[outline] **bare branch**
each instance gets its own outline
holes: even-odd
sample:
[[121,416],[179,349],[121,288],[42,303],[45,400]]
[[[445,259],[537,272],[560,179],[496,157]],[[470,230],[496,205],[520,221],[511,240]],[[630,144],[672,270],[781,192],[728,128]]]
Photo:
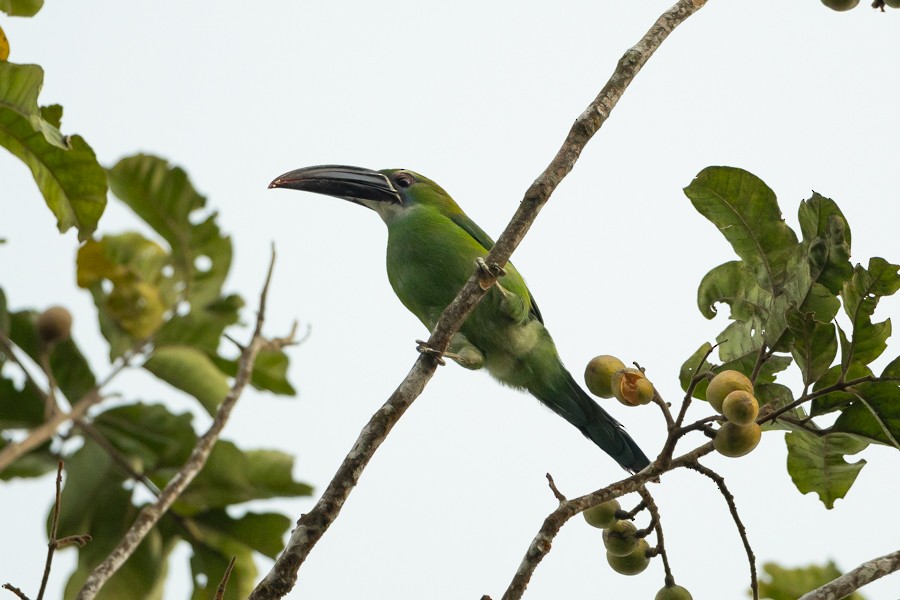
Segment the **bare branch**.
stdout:
[[834,600],[848,596],[855,591],[868,584],[900,569],[900,550],[889,554],[867,561],[851,571],[839,577],[825,585],[802,596],[798,600]]
[[652,515],[652,522],[657,538],[657,545],[655,551],[661,558],[663,563],[665,575],[665,586],[671,586],[675,584],[675,580],[672,574],[665,546],[664,536],[661,524],[661,519],[659,514],[659,510],[652,496],[646,486],[642,486],[637,490]]
[[2,589],[6,589],[14,594],[21,600],[30,600],[27,595],[18,588],[8,583],[2,585]]
[[9,444],[0,450],[0,473],[19,458],[50,439],[65,422],[82,418],[90,408],[102,400],[100,392],[108,383],[130,364],[131,354],[127,354],[110,372],[105,379],[99,382],[80,399],[75,404],[68,413],[56,412],[39,426],[31,430],[25,438],[18,442]]
[[48,544],[48,551],[43,575],[40,588],[37,596],[37,600],[42,600],[46,589],[52,564],[53,557],[58,544],[57,543],[58,524],[61,505],[61,494],[62,476],[64,464],[61,459],[58,464],[55,493],[55,500]]
[[[370,419],[313,509],[301,517],[286,547],[273,566],[249,597],[253,600],[281,598],[293,588],[300,567],[313,547],[336,518],[367,464],[392,428],[422,391],[434,373],[438,363],[430,353],[420,354],[409,373],[388,400]],[[484,260],[485,264],[502,268],[525,235],[541,209],[562,180],[573,168],[583,148],[604,123],[628,86],[646,62],[673,29],[704,5],[707,0],[680,0],[662,15],[644,37],[623,55],[610,79],[599,94],[576,120],[559,151],[545,170],[530,186],[510,222]],[[440,355],[447,351],[451,338],[496,280],[498,269],[476,267],[474,273],[442,314],[425,345]]]
[[547,473],[546,476],[550,488],[556,499],[561,503],[566,502],[566,497],[561,493],[557,487],[553,478],[550,473]]
[[232,556],[227,566],[217,590],[215,597],[215,600],[223,600],[228,581],[229,580],[236,561],[236,556]]
[[199,439],[186,463],[168,483],[154,503],[146,506],[141,510],[131,527],[116,547],[90,574],[76,596],[78,600],[89,600],[94,598],[104,584],[126,561],[145,537],[205,465],[208,458],[237,401],[251,378],[254,362],[259,351],[267,342],[262,335],[267,296],[275,261],[275,252],[273,247],[271,259],[260,299],[255,329],[250,343],[241,354],[237,372],[231,390],[219,407],[210,427]]
[[724,478],[714,471],[706,467],[695,460],[685,465],[685,466],[702,474],[713,480],[717,485],[728,506],[737,528],[748,558],[750,568],[751,584],[751,589],[753,600],[758,600],[759,596],[755,556],[747,538],[746,530],[740,518],[733,496],[727,488]]

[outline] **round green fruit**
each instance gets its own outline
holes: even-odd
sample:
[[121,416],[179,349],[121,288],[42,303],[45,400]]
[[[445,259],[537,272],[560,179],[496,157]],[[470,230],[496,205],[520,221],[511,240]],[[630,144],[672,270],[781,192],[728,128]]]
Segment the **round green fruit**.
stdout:
[[884,0],[884,4],[889,7],[894,8],[900,8],[900,0]]
[[738,390],[729,394],[722,403],[722,414],[731,422],[737,425],[747,425],[755,421],[759,412],[759,405],[757,399],[750,393],[742,390]]
[[728,457],[738,457],[746,455],[754,449],[759,443],[761,436],[761,429],[759,425],[754,422],[747,425],[737,425],[730,422],[725,422],[717,432],[713,441],[715,450],[721,454]]
[[620,505],[618,501],[614,499],[587,509],[582,513],[587,523],[595,528],[605,529],[611,526],[617,521],[616,512],[620,509]]
[[693,600],[693,597],[687,589],[678,585],[662,587],[656,595],[654,600]]
[[603,530],[603,538],[604,544],[609,554],[616,556],[625,556],[633,552],[642,540],[636,536],[637,529],[632,522],[625,520],[620,520]]
[[617,371],[625,368],[625,364],[616,357],[609,355],[601,355],[592,359],[586,367],[584,376],[586,385],[591,392],[596,395],[603,398],[612,398],[613,394],[611,386],[611,376]]
[[824,5],[836,11],[845,11],[854,8],[859,4],[859,0],[821,0]]
[[42,341],[48,344],[52,344],[68,339],[71,333],[72,315],[66,308],[57,306],[49,308],[38,316],[36,324],[37,332]]
[[649,545],[646,540],[640,539],[636,548],[630,553],[624,556],[617,556],[607,552],[607,560],[611,567],[617,572],[624,575],[636,575],[644,571],[650,563],[650,558],[645,554],[649,549]]
[[706,391],[706,399],[715,410],[721,413],[724,400],[727,395],[739,389],[753,394],[753,386],[751,381],[744,375],[738,371],[730,370],[719,372],[710,382]]

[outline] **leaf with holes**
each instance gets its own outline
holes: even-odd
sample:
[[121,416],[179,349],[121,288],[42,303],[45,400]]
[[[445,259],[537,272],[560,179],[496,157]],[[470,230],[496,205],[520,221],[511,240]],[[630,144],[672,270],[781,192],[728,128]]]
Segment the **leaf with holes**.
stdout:
[[846,495],[866,461],[862,459],[855,463],[848,463],[843,457],[858,453],[867,447],[867,443],[848,435],[834,434],[819,436],[805,432],[793,431],[785,435],[788,452],[787,469],[798,490],[803,494],[816,492],[826,508],[832,509],[836,500]]
[[197,192],[183,169],[171,166],[161,158],[141,154],[122,159],[108,171],[110,186],[114,194],[118,197],[159,234],[170,245],[176,279],[184,284],[184,296],[193,308],[202,307],[219,299],[223,282],[229,270],[232,258],[232,248],[230,238],[223,236],[215,222],[216,213],[202,214],[207,200]]

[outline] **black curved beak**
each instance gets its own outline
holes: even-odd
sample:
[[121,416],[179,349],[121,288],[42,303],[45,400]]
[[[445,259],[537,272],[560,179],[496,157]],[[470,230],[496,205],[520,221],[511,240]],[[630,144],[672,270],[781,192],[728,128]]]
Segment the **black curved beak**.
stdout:
[[364,201],[386,203],[401,204],[400,194],[385,175],[376,171],[364,168],[340,165],[322,165],[303,168],[291,171],[277,177],[269,184],[268,188],[289,188],[337,197],[366,206]]

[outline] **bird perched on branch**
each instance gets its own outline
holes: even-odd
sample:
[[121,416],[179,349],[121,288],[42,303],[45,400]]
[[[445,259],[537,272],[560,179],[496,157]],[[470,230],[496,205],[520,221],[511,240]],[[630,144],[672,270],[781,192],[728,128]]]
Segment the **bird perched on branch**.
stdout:
[[[495,242],[472,221],[440,186],[417,173],[404,169],[372,170],[350,166],[326,165],[297,169],[277,177],[268,187],[295,189],[338,197],[369,208],[378,213],[388,227],[387,270],[390,283],[399,299],[429,330],[433,330],[440,316],[474,271],[476,261],[483,260]],[[556,413],[568,421],[627,470],[636,472],[648,465],[648,459],[624,429],[578,385],[562,363],[537,306],[522,277],[512,264],[508,264],[494,286],[476,307],[452,339],[446,356],[467,369],[486,368],[493,377],[514,388],[526,390]]]

